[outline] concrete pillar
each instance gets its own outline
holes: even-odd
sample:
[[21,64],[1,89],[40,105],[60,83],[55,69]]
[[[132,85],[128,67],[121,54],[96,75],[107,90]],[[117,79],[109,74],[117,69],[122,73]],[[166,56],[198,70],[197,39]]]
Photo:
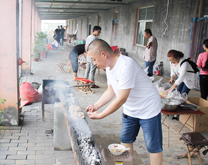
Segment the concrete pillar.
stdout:
[[35,11],[34,16],[35,21],[34,19],[35,23],[34,21],[35,29],[35,35],[37,31],[38,33],[38,17],[39,17],[38,13],[38,9],[39,8],[35,7],[35,10],[34,13]]
[[64,117],[63,108],[62,104],[56,102],[54,105],[54,149],[57,150],[71,150],[71,146],[68,132],[65,119]]
[[38,15],[38,31],[41,31],[41,20],[39,14]]
[[27,75],[31,73],[31,15],[32,13],[31,8],[31,4],[32,6],[31,0],[23,0],[22,3],[22,56],[21,56],[24,61],[26,61],[27,62],[22,65],[21,64],[22,74],[23,75]]
[[2,124],[5,125],[12,125],[16,126],[19,125],[19,111],[18,107],[19,93],[19,81],[18,77],[19,71],[18,72],[19,66],[18,64],[19,48],[19,2],[18,0],[5,0],[1,6],[0,4],[0,22],[2,22],[8,33],[3,32],[1,33],[0,42],[1,47],[0,54],[1,59],[0,62],[0,99],[4,98],[5,100],[6,98],[6,102],[4,105],[0,103],[0,109],[4,111],[3,112],[0,117],[1,119],[2,117]]
[[35,0],[32,0],[31,11],[31,54],[33,54],[34,43],[35,39]]

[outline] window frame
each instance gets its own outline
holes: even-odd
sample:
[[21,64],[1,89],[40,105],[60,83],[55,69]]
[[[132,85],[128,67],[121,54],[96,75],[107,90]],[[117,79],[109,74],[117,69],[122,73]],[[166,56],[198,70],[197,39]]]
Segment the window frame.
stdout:
[[[149,8],[153,7],[153,8],[156,6],[152,5],[150,6],[148,6],[137,8],[136,14],[135,29],[134,41],[134,45],[144,47],[146,47],[146,45],[144,45],[145,41],[145,37],[144,36],[143,43],[144,44],[141,44],[137,43],[137,37],[138,27],[139,29],[138,24],[140,22],[145,23],[145,28],[146,30],[146,26],[147,22],[149,22],[153,23],[153,19],[146,19],[147,15],[147,8]],[[139,13],[140,9],[144,9],[144,8],[146,9],[145,18],[145,20],[139,20]],[[154,19],[154,15],[153,13],[153,17]]]

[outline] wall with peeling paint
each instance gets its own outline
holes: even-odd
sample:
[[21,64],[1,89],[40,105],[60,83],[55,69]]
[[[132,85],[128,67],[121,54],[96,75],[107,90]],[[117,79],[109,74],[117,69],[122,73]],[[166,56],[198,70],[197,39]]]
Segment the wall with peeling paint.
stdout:
[[[87,18],[91,17],[92,22],[91,27],[97,25],[98,21],[98,15],[102,16],[101,17],[101,22],[102,32],[99,38],[106,40],[111,45],[112,28],[113,12],[119,12],[118,35],[114,45],[118,45],[120,47],[125,48],[129,55],[137,61],[144,67],[143,55],[145,48],[144,46],[134,45],[135,25],[136,12],[137,8],[145,7],[149,6],[154,5],[154,11],[153,26],[152,30],[153,34],[158,40],[158,55],[156,63],[163,61],[164,63],[164,75],[168,77],[170,76],[170,68],[168,58],[166,57],[167,53],[170,49],[174,49],[182,51],[185,55],[185,57],[188,57],[188,53],[190,36],[191,18],[195,16],[197,4],[197,1],[187,0],[170,0],[169,6],[167,4],[168,0],[151,0],[147,1],[140,1],[136,3],[131,3],[127,5],[123,5],[119,7],[115,7],[104,11],[101,11],[95,14],[87,15],[84,17],[77,18],[78,26],[78,35],[77,33],[78,40],[86,39],[87,31]],[[165,21],[166,13],[167,15],[166,22],[168,26],[166,26]],[[72,29],[72,22],[69,26],[70,29]],[[81,25],[81,21],[78,21],[82,19],[82,26]],[[168,14],[167,11],[167,6],[168,8]],[[70,23],[72,20],[69,20]],[[82,31],[80,28],[82,27]]]

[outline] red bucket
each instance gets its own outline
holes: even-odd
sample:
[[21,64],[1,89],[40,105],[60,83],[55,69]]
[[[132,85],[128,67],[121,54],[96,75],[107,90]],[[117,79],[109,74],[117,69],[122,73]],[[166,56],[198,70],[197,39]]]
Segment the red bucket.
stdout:
[[47,49],[49,50],[53,50],[54,48],[50,45],[52,44],[47,44]]

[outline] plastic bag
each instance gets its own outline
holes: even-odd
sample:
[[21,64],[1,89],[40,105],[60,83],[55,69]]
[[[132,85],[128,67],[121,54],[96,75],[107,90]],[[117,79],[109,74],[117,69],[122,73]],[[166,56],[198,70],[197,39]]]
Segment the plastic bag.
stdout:
[[162,79],[164,78],[160,78],[160,79],[154,82],[153,85],[155,86],[159,93],[161,97],[164,97],[166,93],[166,89],[165,91],[164,87],[162,87]]
[[171,90],[171,92],[170,90],[166,96],[166,98],[170,99],[173,98],[181,102],[182,103],[186,102],[188,97],[189,96],[185,93],[181,94],[179,91],[175,90]]
[[169,90],[167,89],[171,88],[172,84],[168,82],[163,84],[161,82],[161,87],[165,88],[163,89],[165,90]]

